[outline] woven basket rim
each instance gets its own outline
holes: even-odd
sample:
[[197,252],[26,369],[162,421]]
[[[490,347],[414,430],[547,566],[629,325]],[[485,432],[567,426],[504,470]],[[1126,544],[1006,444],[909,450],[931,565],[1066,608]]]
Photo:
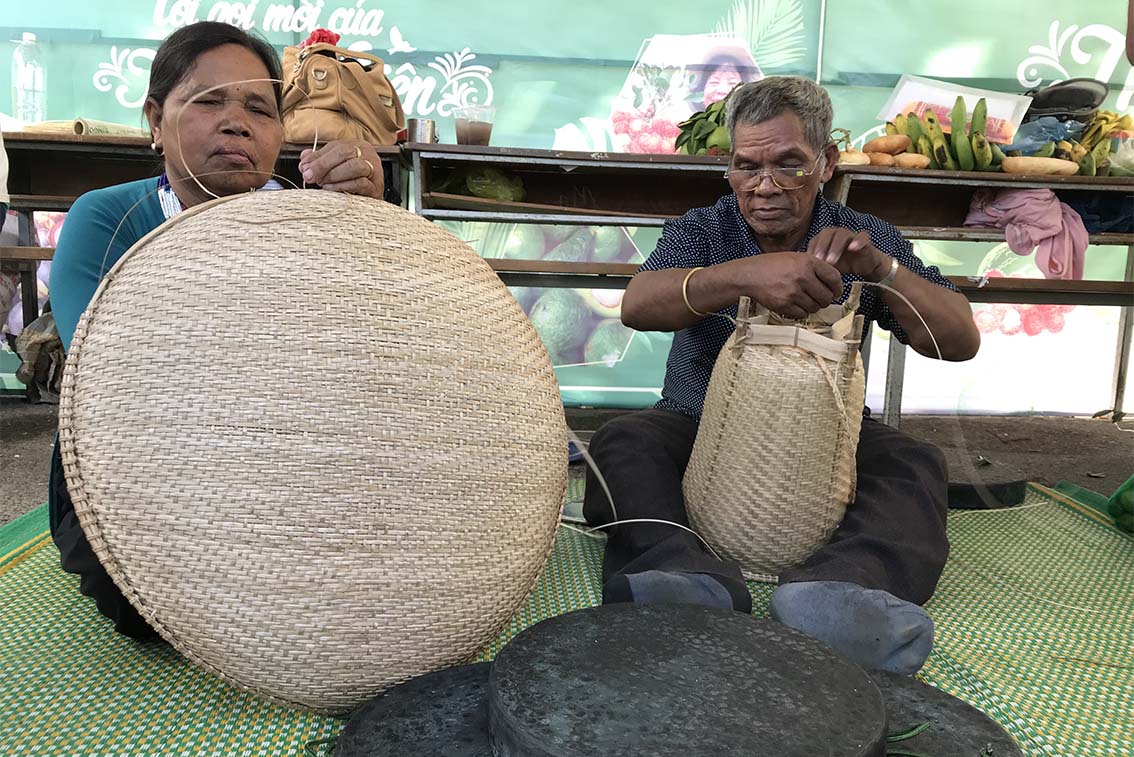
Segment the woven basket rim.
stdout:
[[[254,193],[242,193],[210,200],[188,208],[168,219],[135,242],[103,275],[76,327],[67,356],[59,401],[59,439],[60,453],[70,496],[80,525],[92,546],[106,543],[97,514],[90,506],[83,482],[80,459],[76,449],[71,423],[74,414],[75,378],[82,362],[82,347],[89,329],[89,321],[96,312],[107,287],[113,282],[116,273],[136,255],[139,250],[184,222],[221,205],[257,196]],[[238,688],[243,688],[242,683],[198,655],[162,622],[135,589],[134,582],[129,579],[124,567],[109,548],[94,551],[100,563],[112,578],[122,576],[125,580],[114,580],[115,584],[146,622],[176,649],[195,664]],[[256,692],[263,698],[291,708],[311,708],[303,703],[291,701],[262,692]],[[278,192],[320,192],[324,190],[285,190]],[[75,470],[74,474],[67,474],[68,468]]]
[[[79,440],[74,427],[77,417],[84,346],[98,318],[100,307],[119,272],[144,249],[181,224],[229,202],[263,202],[263,193],[249,193],[217,198],[194,206],[166,221],[140,238],[105,272],[76,328],[68,358],[60,397],[59,420],[59,444],[69,491],[81,526],[86,534],[97,557],[128,601],[152,627],[176,649],[196,665],[242,690],[249,690],[245,682],[217,667],[195,651],[195,646],[163,622],[156,608],[139,591],[147,590],[129,577],[130,560],[123,561],[111,547],[115,540],[104,529],[100,510],[84,486],[89,474],[84,475],[78,447]],[[439,236],[449,237],[456,244],[469,247],[454,234],[423,219],[417,215],[375,199],[344,195],[318,190],[281,190],[270,193],[273,198],[298,192],[318,192],[322,202],[355,205],[377,203],[382,213],[405,214],[405,223],[426,223]],[[341,712],[341,709],[314,707],[310,702],[292,701],[257,687],[254,692],[258,697],[290,707],[330,713]],[[487,262],[468,247],[468,258],[462,265],[474,266],[498,280]],[[546,543],[538,545],[541,561],[545,562],[552,549],[555,531],[553,527],[547,535]],[[531,578],[530,585],[522,587],[526,595],[539,580],[538,570]],[[566,444],[563,448],[564,467],[563,478],[566,486]],[[326,213],[321,213],[318,218],[327,218]]]

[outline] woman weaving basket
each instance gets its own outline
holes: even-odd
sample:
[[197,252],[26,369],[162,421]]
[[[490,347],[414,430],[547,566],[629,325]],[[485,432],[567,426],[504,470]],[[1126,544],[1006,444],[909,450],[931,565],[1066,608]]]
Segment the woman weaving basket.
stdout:
[[[734,192],[710,207],[695,209],[666,225],[656,248],[627,288],[621,315],[634,329],[675,331],[661,400],[655,408],[620,417],[597,431],[589,450],[606,480],[620,520],[655,519],[688,524],[682,481],[691,457],[714,363],[734,327],[717,313],[736,315],[738,299],[745,296],[780,316],[799,320],[847,297],[852,281],[879,282],[903,294],[925,320],[945,360],[967,360],[976,354],[980,341],[967,300],[934,267],[926,267],[892,225],[824,199],[818,190],[834,173],[838,149],[831,143],[832,109],[827,93],[815,83],[798,77],[771,77],[736,89],[727,112],[733,151],[727,177]],[[911,674],[921,667],[932,648],[933,622],[920,606],[932,596],[947,558],[945,460],[938,449],[867,417],[863,419],[857,449],[855,500],[831,538],[803,563],[782,572],[770,606],[774,618],[823,641],[862,666]],[[751,612],[751,599],[739,568],[708,553],[693,534],[662,523],[637,523],[612,527],[604,558],[604,601],[700,603]],[[886,289],[864,287],[859,311],[925,356],[938,357],[932,338],[909,305]],[[586,488],[585,515],[593,526],[613,520],[605,493],[592,474]]]
[[[64,347],[68,349],[78,321],[103,276],[134,243],[184,209],[212,199],[258,189],[281,188],[270,178],[282,145],[280,62],[274,50],[265,42],[225,23],[201,22],[177,30],[163,42],[153,62],[144,111],[152,131],[154,150],[164,157],[165,171],[161,176],[93,191],[81,196],[71,208],[54,257],[51,286],[55,319]],[[67,489],[57,443],[53,456],[49,493],[50,527],[65,570],[80,575],[80,591],[95,599],[99,611],[112,620],[117,631],[136,638],[157,637],[120,592],[97,559],[78,522]],[[379,156],[369,143],[343,140],[302,152],[299,167],[306,182],[330,190],[379,198],[384,196],[384,180]]]

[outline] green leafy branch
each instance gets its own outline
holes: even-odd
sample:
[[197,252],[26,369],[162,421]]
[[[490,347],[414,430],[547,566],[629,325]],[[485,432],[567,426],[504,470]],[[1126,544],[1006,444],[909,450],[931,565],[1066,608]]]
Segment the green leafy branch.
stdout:
[[716,25],[716,33],[744,39],[759,64],[770,69],[783,68],[804,57],[806,50],[802,0],[738,0],[725,18]]

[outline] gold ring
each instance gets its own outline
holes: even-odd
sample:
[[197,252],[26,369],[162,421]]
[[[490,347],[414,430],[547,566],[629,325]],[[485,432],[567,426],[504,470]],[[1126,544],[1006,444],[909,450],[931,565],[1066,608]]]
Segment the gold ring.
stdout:
[[356,147],[356,159],[361,159],[363,154],[361,148],[357,146]]
[[363,160],[367,165],[370,171],[362,178],[369,179],[373,176],[375,169],[373,165],[369,160],[363,159]]

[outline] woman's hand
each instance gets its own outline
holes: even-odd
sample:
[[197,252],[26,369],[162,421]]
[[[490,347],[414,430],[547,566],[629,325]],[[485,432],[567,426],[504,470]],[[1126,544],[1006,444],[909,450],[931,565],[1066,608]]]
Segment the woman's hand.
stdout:
[[384,194],[384,179],[381,161],[374,147],[366,142],[358,140],[339,140],[331,142],[316,150],[307,149],[300,153],[299,169],[306,183],[319,185],[322,189],[383,199]]

